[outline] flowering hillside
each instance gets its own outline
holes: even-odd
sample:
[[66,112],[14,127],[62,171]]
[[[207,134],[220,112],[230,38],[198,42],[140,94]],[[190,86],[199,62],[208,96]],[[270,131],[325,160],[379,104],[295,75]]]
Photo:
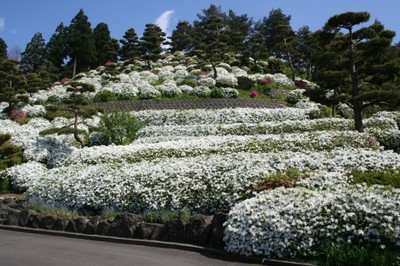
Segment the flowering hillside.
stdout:
[[[24,162],[0,172],[0,178],[12,180],[15,186],[26,189],[27,198],[79,210],[102,210],[111,209],[141,213],[160,209],[177,210],[186,208],[195,213],[210,214],[221,211],[229,212],[225,234],[226,250],[243,254],[276,257],[293,257],[301,255],[316,255],[320,244],[327,240],[339,243],[377,243],[383,247],[400,247],[400,188],[353,183],[353,171],[365,172],[372,171],[382,172],[393,169],[400,169],[400,155],[386,148],[395,146],[400,140],[400,112],[380,112],[365,120],[365,133],[355,132],[352,119],[342,118],[318,118],[320,110],[316,104],[306,100],[298,90],[291,94],[292,107],[273,109],[258,108],[173,110],[150,110],[131,112],[144,126],[136,133],[136,139],[128,145],[95,145],[78,148],[71,134],[60,135],[55,132],[43,135],[45,130],[69,127],[75,119],[61,116],[47,120],[45,104],[68,97],[74,93],[69,89],[73,81],[94,86],[94,92],[85,92],[83,96],[90,100],[96,99],[105,91],[112,92],[118,99],[172,97],[182,94],[195,95],[210,95],[217,85],[226,97],[238,96],[238,77],[246,77],[251,80],[272,79],[278,86],[294,89],[294,83],[282,74],[251,74],[241,68],[223,64],[218,67],[219,77],[215,80],[210,77],[211,71],[203,73],[186,58],[168,57],[151,71],[136,71],[137,65],[121,65],[118,74],[111,74],[115,65],[80,74],[73,80],[54,85],[51,89],[31,95],[31,104],[21,109],[32,119],[23,124],[4,115],[0,121],[0,133],[11,133],[11,142],[24,149]],[[290,180],[289,185],[277,185],[261,191],[255,189],[260,182],[293,169],[300,174],[295,181]],[[104,134],[91,129],[101,127],[101,113],[79,123],[80,134],[91,140]]]

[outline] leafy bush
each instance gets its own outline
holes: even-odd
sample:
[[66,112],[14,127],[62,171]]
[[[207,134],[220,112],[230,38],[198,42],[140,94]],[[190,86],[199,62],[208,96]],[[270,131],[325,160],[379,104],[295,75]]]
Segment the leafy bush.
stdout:
[[117,101],[118,99],[117,95],[113,92],[108,90],[103,90],[96,94],[95,98],[94,96],[94,101],[97,102],[104,102]]
[[343,244],[329,243],[325,243],[321,246],[321,250],[323,254],[324,265],[328,266],[341,265],[363,266],[384,265],[399,265],[400,251],[398,250],[387,249],[383,249],[377,245],[365,245]]
[[266,177],[262,180],[258,181],[254,186],[253,184],[253,190],[257,192],[260,192],[265,190],[274,189],[274,188],[283,186],[284,187],[291,187],[295,185],[298,179],[307,177],[309,176],[305,173],[301,173],[296,169],[292,168],[288,168],[285,172],[278,172],[273,174]]
[[177,86],[187,85],[193,88],[197,86],[197,81],[193,79],[189,78],[184,78],[183,80],[177,83]]
[[355,170],[351,173],[353,177],[353,183],[365,183],[368,185],[375,185],[375,184],[379,185],[392,186],[390,187],[400,188],[400,169],[393,169],[395,170],[379,171],[369,171],[365,172],[355,171]]
[[22,148],[15,145],[10,142],[11,136],[10,134],[0,134],[0,170],[1,170],[5,169],[14,165],[21,164],[23,160],[23,153]]
[[115,111],[109,115],[102,116],[102,126],[105,128],[104,133],[108,135],[112,143],[119,145],[123,145],[130,144],[136,137],[136,133],[143,125],[135,116],[128,112],[119,111]]
[[67,110],[66,110],[65,106],[61,105],[50,105],[46,106],[46,112],[44,116],[44,118],[50,121],[54,120],[57,117],[61,117],[72,118],[73,116],[73,114]]
[[237,77],[238,83],[238,89],[243,90],[250,90],[255,84],[255,82],[249,78],[244,76],[239,76],[241,77]]
[[111,144],[110,136],[103,132],[93,132],[93,133],[89,135],[88,141],[87,145],[90,147],[93,146],[97,146],[106,145],[106,146]]

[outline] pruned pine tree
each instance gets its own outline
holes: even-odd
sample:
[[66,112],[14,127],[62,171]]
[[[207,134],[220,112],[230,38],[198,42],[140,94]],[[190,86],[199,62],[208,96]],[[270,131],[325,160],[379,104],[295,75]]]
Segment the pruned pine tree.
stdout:
[[161,58],[161,54],[163,50],[162,46],[166,39],[165,38],[166,35],[161,29],[158,25],[152,24],[146,24],[145,29],[143,35],[140,40],[141,57],[146,61],[149,69],[151,69],[151,61],[155,61]]
[[132,61],[135,59],[140,58],[141,52],[140,54],[139,39],[135,31],[132,27],[125,32],[123,38],[119,41],[121,45],[119,52],[120,59],[123,61]]
[[170,38],[170,51],[173,52],[180,51],[184,52],[188,52],[194,49],[194,35],[195,33],[193,27],[189,22],[185,21],[179,21],[175,29],[174,29]]
[[[392,48],[391,44],[395,33],[389,30],[386,30],[380,22],[376,21],[371,25],[366,27],[359,28],[361,24],[369,21],[370,14],[366,12],[348,12],[331,17],[325,25],[325,30],[320,35],[325,43],[324,50],[317,61],[315,77],[317,82],[326,86],[321,92],[326,94],[328,90],[333,90],[333,94],[331,98],[333,101],[345,103],[353,109],[355,129],[360,132],[363,132],[363,111],[371,105],[387,105],[395,106],[399,104],[400,95],[398,89],[394,85],[398,78],[400,71],[399,57],[390,58],[388,54]],[[355,30],[355,26],[360,29]]]
[[219,76],[216,69],[216,65],[223,60],[224,54],[229,51],[228,40],[228,35],[226,29],[226,18],[225,14],[221,10],[221,8],[214,5],[212,5],[207,9],[203,9],[203,14],[197,14],[198,20],[194,21],[194,29],[196,33],[196,48],[201,50],[204,59],[210,62],[213,69],[215,79]]
[[22,71],[19,67],[19,61],[12,59],[5,59],[0,64],[0,102],[7,102],[9,106],[8,106],[6,111],[10,114],[11,110],[15,108],[18,103],[27,103],[29,99],[25,94],[26,82]]

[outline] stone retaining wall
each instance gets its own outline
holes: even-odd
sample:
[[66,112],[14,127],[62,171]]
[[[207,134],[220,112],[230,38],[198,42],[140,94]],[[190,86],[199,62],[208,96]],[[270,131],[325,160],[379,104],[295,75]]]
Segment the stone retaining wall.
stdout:
[[120,213],[113,219],[104,219],[99,216],[86,217],[82,216],[76,218],[72,218],[68,216],[59,216],[42,214],[30,209],[23,208],[19,201],[12,199],[0,199],[0,224],[61,231],[86,234],[92,234],[130,238],[186,243],[221,249],[224,248],[223,236],[224,232],[223,224],[226,220],[227,215],[224,213],[218,213],[212,216],[195,216],[187,223],[180,219],[173,220],[164,224],[148,223],[144,222],[142,216],[130,213]]

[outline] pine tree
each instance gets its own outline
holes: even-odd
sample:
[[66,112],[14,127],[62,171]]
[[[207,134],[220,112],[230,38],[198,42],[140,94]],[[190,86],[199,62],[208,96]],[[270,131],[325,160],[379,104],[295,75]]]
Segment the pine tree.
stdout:
[[202,51],[204,59],[209,61],[213,69],[214,75],[215,80],[218,75],[216,68],[217,63],[223,60],[224,54],[229,51],[228,41],[228,37],[226,29],[226,15],[222,12],[220,7],[216,7],[215,5],[211,5],[208,9],[203,9],[203,14],[197,14],[198,20],[194,21],[194,29],[196,33],[196,48]]
[[292,73],[292,78],[294,81],[295,75],[295,68],[294,68],[296,52],[296,42],[295,33],[290,25],[291,16],[283,13],[281,9],[274,9],[270,12],[268,17],[264,17],[262,23],[259,23],[260,27],[260,31],[264,36],[266,43],[267,48],[271,56],[281,59],[285,60],[290,68]]
[[242,54],[245,49],[245,42],[248,38],[250,34],[253,24],[253,20],[246,15],[237,15],[230,9],[227,18],[226,16],[227,32],[227,38],[228,42],[229,50],[236,53]]
[[7,45],[5,41],[1,38],[0,39],[0,62],[6,59],[7,59]]
[[162,46],[165,40],[165,36],[166,34],[162,31],[160,27],[154,24],[146,24],[144,32],[142,37],[140,40],[140,45],[142,58],[147,61],[148,67],[151,70],[151,61],[155,61],[161,57],[161,52],[163,51]]
[[119,41],[121,43],[121,47],[119,53],[121,60],[124,61],[128,60],[131,61],[135,59],[136,58],[140,57],[139,39],[134,29],[132,28],[131,28],[126,31],[124,36],[122,37],[124,38]]
[[185,21],[179,21],[175,29],[174,29],[170,38],[170,44],[171,46],[170,51],[173,52],[179,51],[186,52],[191,51],[194,47],[194,31],[193,27],[189,22]]
[[265,59],[269,57],[268,51],[265,45],[265,40],[262,34],[254,30],[253,30],[248,39],[245,43],[245,49],[242,55],[242,64],[247,65],[248,65],[249,60],[250,56],[254,61],[254,65],[257,66],[257,61],[261,59]]
[[21,55],[21,67],[25,74],[32,73],[37,73],[40,67],[45,63],[46,59],[46,48],[45,41],[43,37],[42,33],[38,32],[33,36],[31,40],[27,45],[24,52]]
[[27,86],[25,90],[32,96],[32,94],[38,92],[41,88],[42,90],[42,81],[41,76],[37,73],[29,73],[26,78],[27,84]]
[[18,103],[24,103],[28,102],[28,97],[22,94],[26,93],[25,89],[26,87],[26,81],[23,75],[22,71],[19,67],[19,61],[12,59],[5,59],[0,64],[0,102],[6,102],[10,105],[6,108],[9,113]]
[[113,62],[117,61],[117,56],[119,48],[117,42],[117,47],[115,46],[115,42],[116,41],[111,38],[109,29],[107,24],[103,23],[99,23],[94,29],[93,31],[93,35],[94,37],[97,56],[97,61],[98,65],[102,65],[106,63],[108,61],[113,61]]
[[310,30],[308,26],[302,26],[296,33],[297,43],[296,41],[297,47],[296,47],[298,58],[297,62],[295,62],[295,67],[299,72],[304,73],[307,79],[311,79],[313,66],[312,65],[312,59],[315,55],[318,49],[316,40],[313,34]]
[[84,13],[82,8],[78,13],[72,20],[70,25],[68,28],[67,40],[68,48],[68,55],[71,59],[73,67],[72,75],[75,76],[77,71],[81,72],[82,71],[87,70],[96,65],[97,61],[96,49],[95,42],[92,31],[90,21],[89,23],[88,18]]
[[66,59],[67,55],[67,29],[64,25],[63,23],[60,23],[56,29],[55,33],[52,35],[49,41],[46,45],[47,52],[47,56],[48,62],[49,60],[56,69],[57,67],[60,77],[61,77],[64,70],[64,60]]
[[400,101],[400,95],[393,85],[396,81],[400,73],[400,67],[399,58],[390,58],[391,43],[395,34],[393,31],[386,30],[380,22],[375,21],[372,25],[355,30],[353,29],[361,24],[369,21],[370,14],[366,12],[348,12],[331,17],[325,25],[325,32],[320,33],[324,38],[327,44],[324,48],[325,52],[320,56],[324,59],[317,65],[316,76],[321,80],[329,84],[331,88],[336,86],[336,94],[333,99],[346,104],[352,108],[354,112],[354,121],[356,130],[363,133],[363,111],[371,105],[384,105],[394,106],[398,105]]

